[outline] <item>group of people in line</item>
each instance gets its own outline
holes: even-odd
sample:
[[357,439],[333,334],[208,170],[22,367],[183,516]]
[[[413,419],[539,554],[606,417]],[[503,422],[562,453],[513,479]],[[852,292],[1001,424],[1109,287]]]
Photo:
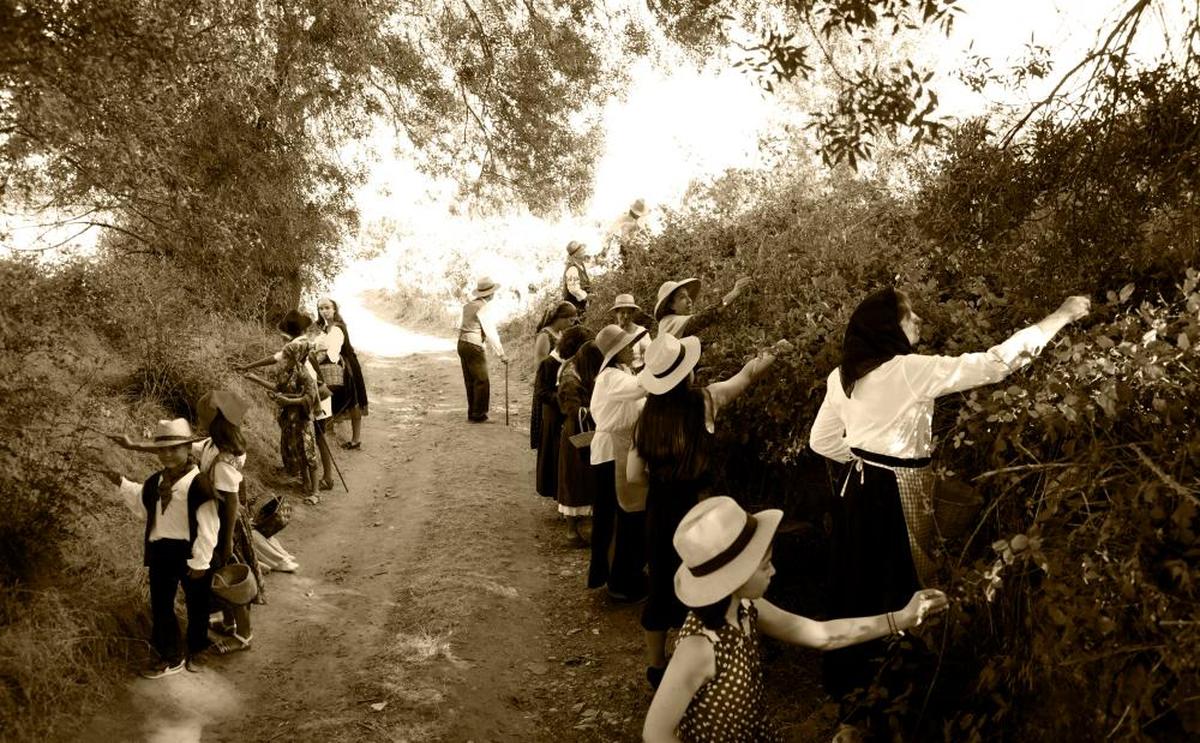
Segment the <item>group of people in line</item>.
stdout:
[[[791,344],[783,339],[751,359],[734,376],[704,385],[695,382],[705,334],[714,330],[726,307],[741,297],[751,282],[739,278],[719,303],[699,310],[701,282],[693,277],[661,284],[651,316],[644,313],[630,294],[619,294],[608,311],[613,321],[593,335],[577,322],[587,310],[589,284],[572,243],[560,302],[546,311],[535,339],[534,418],[530,444],[537,450],[536,491],[556,502],[572,542],[591,548],[587,587],[605,589],[613,602],[644,602],[641,612],[648,684],[656,690],[642,729],[646,741],[758,741],[778,739],[766,712],[759,634],[822,651],[823,688],[842,705],[837,742],[885,734],[867,714],[860,694],[878,677],[889,637],[900,635],[949,605],[946,596],[934,587],[938,556],[933,524],[932,417],[937,397],[996,382],[1030,362],[1063,327],[1089,313],[1087,297],[1069,297],[1057,311],[985,352],[948,356],[915,354],[922,322],[909,295],[890,286],[869,294],[852,313],[843,339],[841,364],[829,374],[825,397],[811,428],[810,447],[817,453],[849,466],[835,502],[828,621],[817,621],[783,611],[763,597],[773,573],[771,542],[783,514],[775,509],[747,514],[734,499],[713,492],[720,451],[715,435],[722,411],[766,373]],[[667,632],[678,631],[674,652],[668,656]],[[484,279],[476,295],[496,286]],[[657,325],[654,338],[639,321]],[[494,327],[484,335],[499,346]],[[580,527],[590,515],[590,536]]]
[[[127,479],[123,474],[103,467],[101,473],[116,486],[129,509],[145,523],[143,554],[149,577],[153,646],[158,658],[141,674],[147,678],[162,678],[185,670],[200,671],[209,655],[248,650],[253,639],[250,605],[266,603],[264,575],[271,571],[292,572],[299,566],[273,533],[287,520],[286,496],[278,496],[272,501],[273,529],[252,518],[243,475],[247,457],[242,425],[249,407],[245,398],[233,390],[216,390],[204,394],[196,404],[198,435],[186,418],[158,421],[151,438],[135,439],[123,433],[108,438],[127,449],[155,454],[161,467],[142,482]],[[277,327],[285,340],[279,351],[234,369],[268,390],[277,408],[282,465],[276,470],[296,479],[310,505],[319,503],[318,491],[333,489],[334,463],[328,439],[332,432],[329,423],[342,415],[351,421],[351,438],[341,446],[349,451],[361,448],[361,421],[369,410],[363,373],[336,302],[326,296],[317,303],[317,321],[299,310],[290,310]],[[183,588],[187,622],[183,644],[174,607],[178,589]],[[249,371],[274,364],[270,379]]]

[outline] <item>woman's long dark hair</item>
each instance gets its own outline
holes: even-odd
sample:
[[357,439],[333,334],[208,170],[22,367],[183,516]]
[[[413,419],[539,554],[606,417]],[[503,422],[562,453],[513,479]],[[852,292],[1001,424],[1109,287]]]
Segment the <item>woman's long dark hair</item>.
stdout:
[[592,340],[587,340],[576,352],[573,357],[573,363],[587,397],[590,397],[603,360],[604,355]]
[[246,449],[245,440],[240,428],[228,420],[221,412],[218,410],[208,428],[208,432],[213,444],[219,451],[237,456],[244,454]]
[[843,389],[847,397],[851,396],[855,383],[867,374],[896,356],[912,353],[912,346],[899,323],[908,310],[906,297],[891,287],[872,292],[858,306],[851,315],[844,339],[840,372]]
[[558,320],[567,317],[577,317],[578,313],[575,305],[565,300],[553,306],[546,309],[541,318],[537,327],[537,333],[548,327]]
[[727,624],[727,612],[734,596],[729,595],[712,604],[690,609],[697,617],[705,628],[711,630],[719,630]]
[[685,481],[698,479],[708,471],[710,455],[705,439],[705,402],[703,389],[694,387],[687,378],[663,395],[649,395],[634,429],[633,440],[639,455],[646,461],[652,477],[665,480]]

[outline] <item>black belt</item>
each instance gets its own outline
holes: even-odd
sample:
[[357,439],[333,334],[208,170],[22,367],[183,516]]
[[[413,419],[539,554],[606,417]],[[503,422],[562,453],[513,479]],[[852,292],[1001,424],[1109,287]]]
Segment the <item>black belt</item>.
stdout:
[[932,457],[910,458],[900,458],[867,451],[852,447],[851,452],[864,461],[888,467],[911,468],[921,468],[931,465]]

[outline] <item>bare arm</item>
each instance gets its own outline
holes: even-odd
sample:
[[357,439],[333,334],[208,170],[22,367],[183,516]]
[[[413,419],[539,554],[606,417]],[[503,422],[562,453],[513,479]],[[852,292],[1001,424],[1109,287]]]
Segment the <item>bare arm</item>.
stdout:
[[264,378],[256,374],[250,373],[245,373],[243,377],[269,390],[274,391],[275,389],[275,384]]
[[255,368],[271,365],[277,361],[276,355],[273,354],[256,361],[246,364],[234,367],[234,371],[241,372],[245,372]]
[[680,640],[659,687],[651,703],[643,728],[643,739],[646,743],[679,742],[676,731],[691,701],[699,689],[716,674],[715,657],[711,643],[705,637],[693,635]]
[[755,380],[775,362],[777,354],[792,350],[792,345],[787,340],[781,339],[769,349],[760,353],[744,365],[742,369],[735,375],[723,381],[714,383],[708,386],[715,408],[714,417],[719,410],[733,401],[749,387],[751,383]]
[[781,610],[763,598],[754,601],[759,614],[759,626],[765,634],[791,644],[823,650],[837,649],[886,636],[896,631],[907,630],[920,624],[928,614],[940,612],[948,606],[948,600],[944,593],[935,589],[924,589],[915,593],[908,604],[900,611],[867,617],[838,619],[822,622]]

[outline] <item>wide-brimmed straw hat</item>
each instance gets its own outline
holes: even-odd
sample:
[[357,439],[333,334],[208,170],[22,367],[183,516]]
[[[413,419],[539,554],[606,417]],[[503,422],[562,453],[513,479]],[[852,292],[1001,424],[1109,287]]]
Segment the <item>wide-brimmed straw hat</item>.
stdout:
[[483,277],[478,280],[472,296],[472,300],[488,297],[494,294],[500,285],[489,277]]
[[693,296],[699,293],[701,285],[700,279],[696,278],[686,278],[679,281],[668,281],[663,283],[658,290],[657,299],[654,311],[654,317],[657,321],[669,312],[670,301],[673,294],[681,288],[694,284],[696,287]]
[[631,345],[647,333],[644,329],[639,332],[628,332],[616,324],[611,324],[601,329],[595,339],[595,344],[604,355],[604,358],[601,365],[601,369],[606,368],[611,360],[625,348]]
[[576,240],[570,240],[566,247],[566,251],[569,256],[574,256],[584,249],[585,245],[581,242]]
[[195,435],[188,421],[182,418],[169,420],[159,420],[150,439],[131,440],[130,446],[136,449],[149,451],[189,444],[200,440],[205,437]]
[[197,403],[197,413],[198,425],[203,429],[208,429],[219,411],[223,417],[235,426],[240,426],[244,418],[248,408],[246,401],[234,392],[227,390],[214,390],[204,394]]
[[701,355],[701,342],[696,336],[690,336],[680,339],[666,332],[661,332],[647,348],[644,354],[644,365],[638,376],[639,384],[651,394],[664,394],[684,380],[695,367]]
[[751,578],[763,559],[783,516],[782,510],[771,509],[749,514],[730,497],[718,496],[705,499],[689,510],[674,533],[673,545],[683,561],[674,578],[675,592],[681,602],[690,607],[708,606],[731,595]]
[[619,309],[631,309],[640,311],[640,306],[636,304],[635,300],[632,294],[619,294],[615,297],[613,306],[610,309],[610,311],[615,311]]
[[632,204],[629,210],[630,214],[636,218],[639,218],[645,215],[647,208],[644,199],[638,197]]

